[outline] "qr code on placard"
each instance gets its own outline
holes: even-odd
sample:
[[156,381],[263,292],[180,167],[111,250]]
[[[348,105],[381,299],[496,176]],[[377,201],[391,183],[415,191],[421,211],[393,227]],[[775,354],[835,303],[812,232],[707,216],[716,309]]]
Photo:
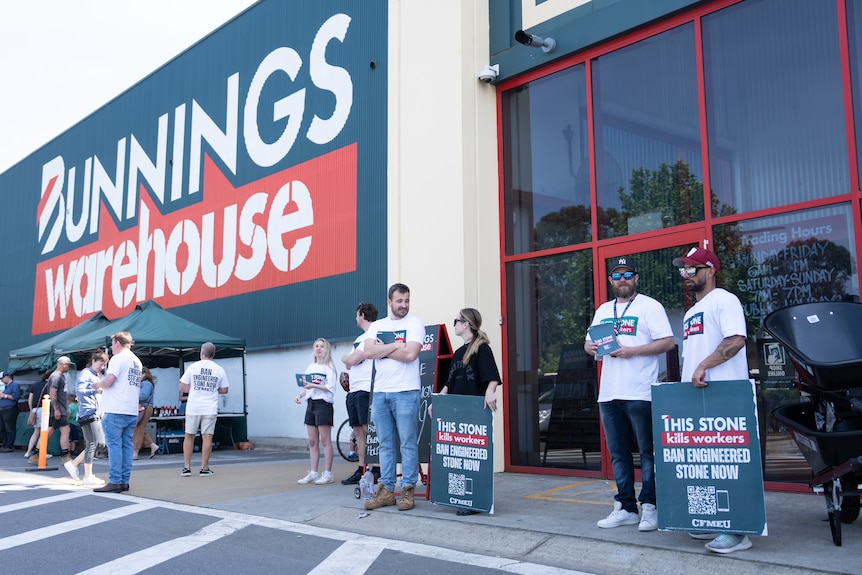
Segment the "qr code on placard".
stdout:
[[717,507],[716,488],[713,486],[687,486],[688,504],[688,512],[691,516],[693,514],[702,515],[717,515]]
[[463,474],[448,473],[448,494],[462,496],[466,495],[466,476]]

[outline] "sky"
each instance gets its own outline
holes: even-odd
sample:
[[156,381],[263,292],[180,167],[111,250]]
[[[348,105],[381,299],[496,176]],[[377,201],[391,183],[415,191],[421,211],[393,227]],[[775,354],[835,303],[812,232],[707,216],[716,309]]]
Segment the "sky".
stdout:
[[192,45],[253,4],[256,0],[17,0],[0,2],[0,150],[0,174],[135,84]]

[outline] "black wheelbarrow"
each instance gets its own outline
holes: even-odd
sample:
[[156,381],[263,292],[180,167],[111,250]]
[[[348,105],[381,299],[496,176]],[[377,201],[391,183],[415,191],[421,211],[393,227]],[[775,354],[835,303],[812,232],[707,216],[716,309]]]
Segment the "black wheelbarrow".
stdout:
[[815,492],[824,492],[833,542],[838,546],[842,545],[841,524],[854,522],[860,514],[860,483],[862,479],[862,368],[862,335],[858,334],[862,321],[862,304],[849,302],[817,302],[786,307],[771,313],[764,320],[764,328],[786,347],[799,377],[797,388],[810,394],[811,400],[777,407],[771,415],[787,427],[813,472],[809,485]]

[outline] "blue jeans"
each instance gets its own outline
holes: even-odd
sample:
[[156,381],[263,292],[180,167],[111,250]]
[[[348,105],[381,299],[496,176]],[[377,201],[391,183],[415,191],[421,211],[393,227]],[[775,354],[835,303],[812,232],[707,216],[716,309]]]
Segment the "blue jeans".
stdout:
[[641,492],[638,500],[642,503],[656,504],[656,495],[651,412],[651,403],[647,401],[614,400],[609,402],[599,402],[599,408],[606,441],[611,456],[614,478],[618,491],[614,499],[620,502],[624,510],[637,513],[637,504],[634,487],[634,466],[632,452],[631,437],[634,436],[640,456],[642,480]]
[[394,491],[397,473],[396,441],[400,441],[400,449],[402,468],[402,476],[401,485],[416,485],[418,478],[418,422],[420,399],[420,390],[400,392],[374,392],[372,400],[372,419],[376,427],[379,443],[379,458],[381,470],[380,482],[390,491]]
[[137,420],[137,415],[106,413],[102,419],[102,426],[109,457],[109,483],[116,484],[128,484],[132,468],[133,446],[133,435]]

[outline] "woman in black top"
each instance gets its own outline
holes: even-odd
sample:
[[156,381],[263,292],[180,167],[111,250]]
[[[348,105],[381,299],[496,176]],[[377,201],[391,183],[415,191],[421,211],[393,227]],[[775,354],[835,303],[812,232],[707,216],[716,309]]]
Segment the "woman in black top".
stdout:
[[[465,308],[460,311],[454,322],[454,333],[463,339],[464,344],[455,351],[446,383],[439,393],[444,394],[470,395],[484,397],[484,406],[495,412],[497,406],[496,389],[500,382],[500,377],[487,334],[481,330],[482,319],[479,311],[472,308]],[[466,509],[459,509],[457,515],[470,515],[478,512]]]

